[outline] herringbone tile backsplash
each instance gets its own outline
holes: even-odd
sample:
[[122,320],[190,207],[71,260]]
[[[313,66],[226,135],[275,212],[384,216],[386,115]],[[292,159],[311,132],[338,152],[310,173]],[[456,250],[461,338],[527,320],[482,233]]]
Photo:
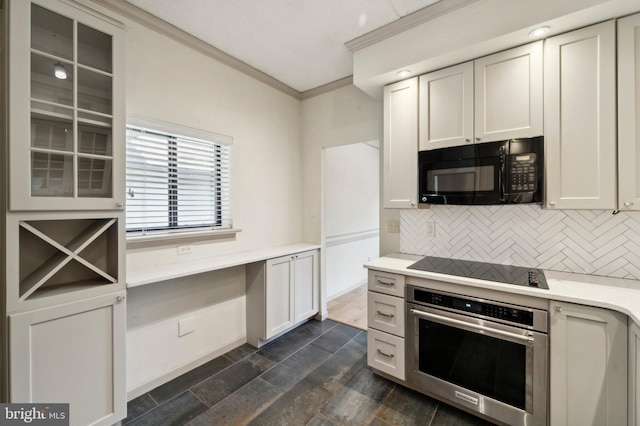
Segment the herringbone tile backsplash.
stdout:
[[[401,210],[400,219],[400,251],[404,253],[470,260],[614,277],[640,279],[640,212],[621,212],[615,215],[610,211],[593,211],[545,210],[532,205],[496,206],[446,206],[432,205],[430,209]],[[435,222],[435,237],[426,236],[428,222]]]

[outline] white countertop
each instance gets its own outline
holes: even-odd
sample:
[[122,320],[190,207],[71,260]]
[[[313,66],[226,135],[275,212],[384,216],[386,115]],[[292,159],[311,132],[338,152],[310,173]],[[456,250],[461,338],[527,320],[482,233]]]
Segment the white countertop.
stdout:
[[640,281],[634,280],[546,270],[544,272],[549,289],[541,289],[507,284],[483,280],[409,269],[406,268],[424,256],[392,254],[364,263],[365,268],[420,278],[424,278],[464,285],[472,287],[489,289],[559,301],[569,302],[605,308],[620,312],[630,317],[635,323],[640,325]]
[[127,270],[127,287],[134,287],[187,276],[246,264],[298,253],[305,251],[319,249],[321,245],[304,243],[299,243],[283,246],[273,247],[264,249],[230,254],[229,255],[198,259],[191,261],[156,266],[142,270]]

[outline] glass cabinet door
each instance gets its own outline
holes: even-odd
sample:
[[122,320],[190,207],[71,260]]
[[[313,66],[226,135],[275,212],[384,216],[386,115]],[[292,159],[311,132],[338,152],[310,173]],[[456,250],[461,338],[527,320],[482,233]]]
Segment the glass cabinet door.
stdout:
[[123,209],[123,180],[113,167],[122,168],[124,149],[124,128],[121,77],[115,72],[122,53],[122,28],[58,1],[23,1],[10,2],[10,87],[15,90],[10,93],[10,210],[34,210]]

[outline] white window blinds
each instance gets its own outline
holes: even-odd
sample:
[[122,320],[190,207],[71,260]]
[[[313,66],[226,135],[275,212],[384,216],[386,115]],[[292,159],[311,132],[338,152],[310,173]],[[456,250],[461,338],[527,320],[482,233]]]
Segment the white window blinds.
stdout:
[[203,136],[210,140],[186,136],[170,132],[127,124],[126,169],[127,201],[126,206],[126,228],[128,233],[146,234],[207,229],[231,228],[231,151],[230,138],[223,136],[190,129],[199,136]]

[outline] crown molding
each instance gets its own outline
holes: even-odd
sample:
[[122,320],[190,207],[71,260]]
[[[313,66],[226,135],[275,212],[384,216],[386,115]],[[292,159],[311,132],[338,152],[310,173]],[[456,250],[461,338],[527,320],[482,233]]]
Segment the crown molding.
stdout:
[[300,99],[303,100],[311,98],[322,94],[327,93],[342,87],[352,85],[353,83],[353,76],[348,76],[343,78],[317,87],[306,91],[301,93]]
[[355,52],[401,33],[407,30],[471,4],[480,0],[442,0],[425,7],[388,24],[345,43],[345,45],[351,52]]
[[302,93],[244,62],[197,38],[180,29],[124,0],[91,0],[95,3],[119,14],[150,29],[158,32],[186,46],[191,48],[257,80],[294,98],[300,100],[302,97]]

